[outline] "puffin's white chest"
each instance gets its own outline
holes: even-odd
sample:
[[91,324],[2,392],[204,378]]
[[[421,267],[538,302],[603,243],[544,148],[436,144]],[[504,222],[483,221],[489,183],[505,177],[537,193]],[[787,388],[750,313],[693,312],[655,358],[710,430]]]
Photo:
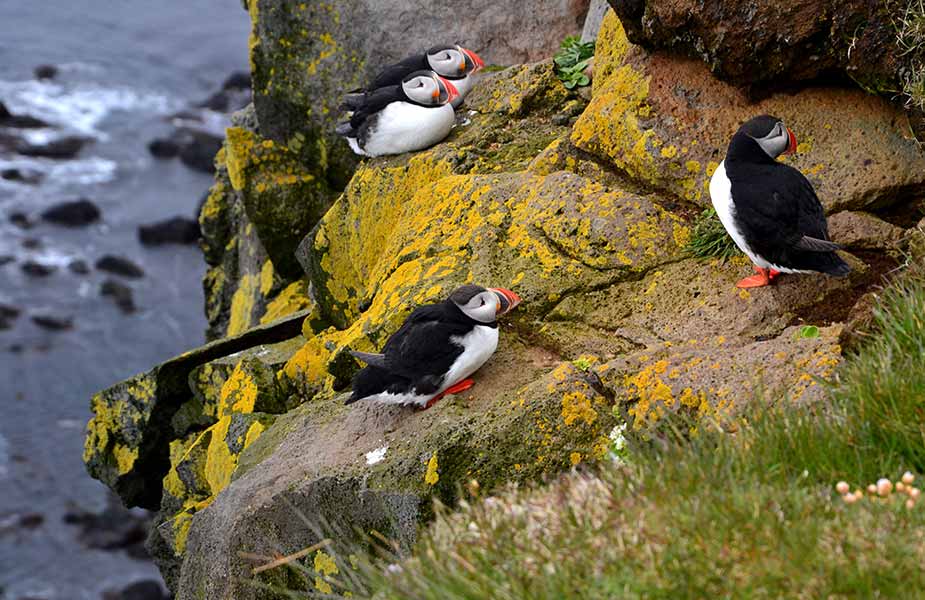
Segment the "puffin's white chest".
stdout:
[[453,109],[457,109],[462,104],[466,96],[473,87],[473,75],[467,75],[460,79],[452,80],[453,85],[455,86],[459,94],[452,102]]
[[739,249],[748,256],[756,265],[766,268],[770,266],[763,259],[752,252],[735,221],[735,207],[731,192],[731,182],[726,174],[724,162],[721,162],[711,178],[709,188],[712,203],[717,214],[724,227]]
[[477,325],[467,335],[450,338],[452,342],[458,344],[463,348],[463,352],[451,366],[440,389],[441,392],[477,371],[493,354],[497,348],[499,331],[497,327],[492,327]]
[[362,149],[369,156],[397,154],[425,149],[443,140],[449,133],[455,122],[454,108],[448,104],[440,107],[425,107],[406,102],[393,102],[384,108],[376,117],[375,123]]

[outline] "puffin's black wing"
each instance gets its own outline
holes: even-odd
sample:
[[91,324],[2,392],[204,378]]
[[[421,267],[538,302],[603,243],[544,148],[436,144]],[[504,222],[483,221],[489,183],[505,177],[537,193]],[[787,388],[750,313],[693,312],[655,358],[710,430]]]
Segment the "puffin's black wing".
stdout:
[[824,210],[810,182],[796,169],[784,164],[775,163],[749,166],[740,170],[733,181],[732,191],[736,220],[753,250],[771,263],[797,270],[814,270],[834,274],[846,274],[850,269],[834,252],[840,246],[830,241]]
[[406,76],[416,71],[423,70],[428,70],[431,68],[427,61],[426,54],[423,53],[410,56],[397,63],[387,66],[378,73],[370,83],[368,89],[372,90],[388,86],[400,85]]
[[353,111],[348,120],[339,124],[335,130],[339,134],[348,137],[358,137],[369,125],[370,119],[377,113],[384,109],[388,104],[405,99],[400,86],[389,86],[361,94],[349,94],[349,109]]
[[444,375],[463,350],[461,346],[452,342],[450,337],[464,335],[472,326],[446,318],[446,307],[441,304],[421,306],[413,312],[398,331],[390,337],[383,348],[382,353],[385,357],[384,368],[393,373],[413,380],[427,375]]

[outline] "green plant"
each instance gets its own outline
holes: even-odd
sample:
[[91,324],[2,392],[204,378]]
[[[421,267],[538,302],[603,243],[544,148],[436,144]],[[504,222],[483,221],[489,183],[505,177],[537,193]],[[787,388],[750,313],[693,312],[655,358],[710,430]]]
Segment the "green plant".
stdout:
[[909,0],[905,8],[898,11],[899,15],[894,22],[897,32],[897,44],[900,56],[906,57],[907,66],[900,73],[903,89],[903,93],[906,97],[907,106],[925,110],[925,0]]
[[690,254],[699,258],[720,258],[724,260],[735,256],[740,253],[733,240],[728,234],[717,216],[714,208],[708,208],[703,211],[694,222],[693,232],[687,249]]
[[560,48],[554,56],[555,69],[558,77],[568,89],[584,86],[590,84],[590,79],[584,72],[594,54],[594,42],[582,42],[578,36],[568,36],[562,42]]

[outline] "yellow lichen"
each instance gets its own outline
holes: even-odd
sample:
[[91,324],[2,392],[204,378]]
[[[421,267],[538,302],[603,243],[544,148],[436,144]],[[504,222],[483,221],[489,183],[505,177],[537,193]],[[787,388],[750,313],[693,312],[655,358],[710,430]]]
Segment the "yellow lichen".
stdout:
[[428,462],[424,478],[425,483],[432,486],[436,484],[439,480],[437,453],[433,452]]
[[244,332],[252,326],[253,313],[258,291],[257,276],[249,274],[245,274],[240,278],[238,286],[233,295],[230,310],[230,314],[226,336],[232,336]]

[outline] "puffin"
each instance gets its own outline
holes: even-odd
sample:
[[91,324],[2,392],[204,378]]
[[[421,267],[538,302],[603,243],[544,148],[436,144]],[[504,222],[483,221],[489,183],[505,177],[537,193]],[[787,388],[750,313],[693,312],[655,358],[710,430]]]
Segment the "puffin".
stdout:
[[709,188],[713,206],[725,229],[738,247],[754,264],[755,275],[744,278],[736,284],[738,288],[754,288],[768,285],[782,273],[803,273],[818,272],[836,276],[846,276],[851,268],[836,252],[841,247],[830,240],[823,208],[811,184],[800,171],[777,160],[779,155],[795,153],[797,145],[796,136],[778,117],[762,114],[744,123],[733,136],[724,159],[711,177]]
[[431,71],[416,71],[404,77],[398,85],[385,86],[362,94],[362,98],[354,98],[350,117],[336,127],[336,132],[345,138],[356,154],[373,157],[421,150],[440,142],[448,135],[455,122],[455,112],[450,102],[459,94],[454,85],[444,78]]
[[[450,102],[455,109],[459,107],[473,86],[473,76],[486,65],[475,52],[455,44],[434,46],[424,52],[410,56],[399,62],[386,67],[374,77],[366,89],[372,90],[401,83],[407,75],[420,70],[430,70],[452,82],[460,94]],[[345,104],[349,109],[352,98],[363,91],[356,91],[346,96]]]
[[353,356],[367,365],[356,374],[352,382],[352,392],[346,404],[366,400],[389,404],[412,405],[422,409],[428,408],[444,396],[469,389],[474,383],[470,377],[490,358],[497,348],[499,332],[497,318],[511,311],[522,301],[517,294],[504,288],[489,288],[468,284],[457,288],[443,302],[421,306],[414,310],[399,329],[388,339],[380,354],[351,351]]

